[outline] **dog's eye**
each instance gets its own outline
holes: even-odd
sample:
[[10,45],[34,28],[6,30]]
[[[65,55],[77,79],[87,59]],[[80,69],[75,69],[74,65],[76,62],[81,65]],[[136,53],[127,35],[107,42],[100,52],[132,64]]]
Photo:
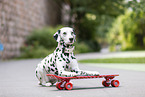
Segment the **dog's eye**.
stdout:
[[75,32],[71,32],[71,35],[75,34],[73,33]]
[[66,35],[68,33],[64,32],[63,35]]

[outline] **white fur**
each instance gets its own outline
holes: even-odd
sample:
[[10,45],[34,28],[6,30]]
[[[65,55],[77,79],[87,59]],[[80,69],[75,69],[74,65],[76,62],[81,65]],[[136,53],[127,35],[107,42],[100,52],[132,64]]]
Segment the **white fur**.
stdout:
[[51,78],[47,76],[45,75],[47,74],[55,74],[61,76],[69,76],[86,75],[98,75],[100,74],[96,71],[88,71],[80,70],[78,64],[78,63],[73,53],[74,46],[71,45],[75,42],[75,34],[72,28],[68,27],[64,27],[57,31],[54,35],[54,37],[58,43],[58,45],[55,51],[51,54],[44,58],[37,66],[36,71],[36,75],[39,81],[39,84],[45,86],[49,86],[54,84],[57,80]]

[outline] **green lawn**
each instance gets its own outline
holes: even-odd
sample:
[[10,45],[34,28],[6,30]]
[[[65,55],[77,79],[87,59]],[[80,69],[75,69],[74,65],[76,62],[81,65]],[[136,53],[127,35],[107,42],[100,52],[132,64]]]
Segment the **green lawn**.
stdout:
[[81,60],[78,62],[83,63],[145,63],[145,57],[139,57],[137,58],[112,58],[98,59],[93,59]]

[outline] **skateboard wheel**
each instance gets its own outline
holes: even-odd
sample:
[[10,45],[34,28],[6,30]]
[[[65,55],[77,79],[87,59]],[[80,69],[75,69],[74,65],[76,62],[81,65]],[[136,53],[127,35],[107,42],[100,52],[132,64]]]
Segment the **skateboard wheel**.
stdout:
[[66,91],[67,90],[71,90],[73,88],[73,84],[71,83],[66,83],[65,86]]
[[112,87],[118,87],[119,85],[119,81],[117,80],[112,80],[111,83]]
[[63,84],[60,82],[59,81],[56,85],[56,88],[59,90],[63,90],[64,87],[60,86]]
[[110,85],[111,84],[106,82],[108,81],[104,80],[103,79],[102,84],[104,87],[109,87]]

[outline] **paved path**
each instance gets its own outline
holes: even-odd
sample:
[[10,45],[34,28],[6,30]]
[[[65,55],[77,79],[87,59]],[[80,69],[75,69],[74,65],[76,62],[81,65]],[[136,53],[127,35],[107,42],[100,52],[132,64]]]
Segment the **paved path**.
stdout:
[[115,69],[105,68],[95,66],[91,66],[83,64],[80,64],[80,68],[82,69],[91,70],[97,70],[102,74],[109,74],[118,73],[121,75],[118,77],[115,78],[120,80],[120,87],[114,88],[111,87],[105,88],[101,85],[101,83],[103,79],[81,80],[73,80],[74,86],[73,90],[69,91],[63,90],[65,91],[59,91],[54,87],[44,87],[40,86],[37,84],[37,80],[35,76],[35,72],[36,64],[41,60],[39,59],[34,59],[32,60],[24,60],[14,61],[0,62],[0,97],[145,97],[145,88],[144,90],[145,84],[145,72],[136,71],[128,70]]
[[80,54],[76,55],[77,59],[77,60],[86,59],[90,59],[103,58],[112,58],[116,57],[120,58],[133,57],[145,57],[145,51],[126,51],[124,52],[114,52],[100,53],[90,53]]

